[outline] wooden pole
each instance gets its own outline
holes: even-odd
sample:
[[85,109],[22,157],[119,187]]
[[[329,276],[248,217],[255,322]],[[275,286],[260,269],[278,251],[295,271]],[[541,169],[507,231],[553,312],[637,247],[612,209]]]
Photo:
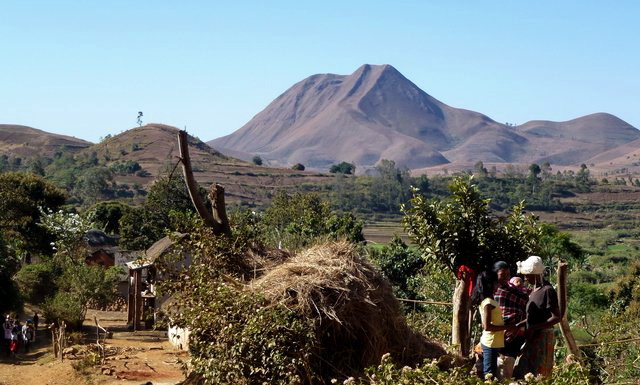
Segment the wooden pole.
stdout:
[[212,189],[210,195],[212,200],[212,204],[215,214],[212,214],[205,206],[199,193],[198,185],[193,175],[188,147],[188,140],[186,131],[182,130],[178,132],[178,138],[180,158],[182,164],[183,174],[192,202],[196,210],[207,226],[211,227],[216,235],[225,234],[229,234],[230,230],[224,202],[224,189],[215,185]]
[[59,331],[58,340],[61,363],[64,359],[65,337],[65,333],[66,325],[64,321],[62,321],[61,324]]
[[225,199],[225,191],[223,186],[219,184],[212,184],[209,191],[209,196],[211,201],[213,212],[214,220],[220,224],[221,229],[224,234],[231,234],[231,230],[228,217],[227,218]]
[[580,359],[580,351],[572,334],[567,317],[567,283],[566,285],[567,277],[567,266],[566,262],[560,261],[558,265],[558,299],[561,319],[560,328],[567,345],[568,351],[578,359]]
[[459,354],[464,357],[468,356],[470,353],[470,342],[469,319],[470,301],[465,280],[461,279],[457,279],[453,299],[452,339],[452,344],[457,346]]
[[51,330],[51,338],[54,357],[58,358],[58,349],[57,342],[56,329],[54,324],[52,323],[49,327]]

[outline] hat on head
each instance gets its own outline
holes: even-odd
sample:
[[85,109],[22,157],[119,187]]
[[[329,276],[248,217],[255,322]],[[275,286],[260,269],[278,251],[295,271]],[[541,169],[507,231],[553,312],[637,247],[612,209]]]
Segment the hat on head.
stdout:
[[520,274],[534,274],[539,275],[543,274],[544,270],[544,265],[541,258],[538,256],[531,256],[523,261],[516,262],[517,268],[517,272]]

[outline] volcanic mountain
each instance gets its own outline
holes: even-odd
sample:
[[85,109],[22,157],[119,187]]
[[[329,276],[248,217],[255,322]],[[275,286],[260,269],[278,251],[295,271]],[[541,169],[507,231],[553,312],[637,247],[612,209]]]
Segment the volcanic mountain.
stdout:
[[399,165],[414,169],[450,163],[471,163],[481,161],[492,163],[548,162],[568,165],[582,162],[601,152],[640,138],[640,132],[625,122],[609,114],[595,114],[565,122],[533,121],[514,127],[499,123],[480,113],[448,106],[423,91],[390,65],[363,65],[350,75],[321,74],[312,76],[292,86],[236,132],[207,143],[222,152],[248,158],[257,154],[272,165],[283,166],[300,163],[313,168],[323,168],[340,161],[352,162],[365,169],[374,165],[381,159],[392,159]]

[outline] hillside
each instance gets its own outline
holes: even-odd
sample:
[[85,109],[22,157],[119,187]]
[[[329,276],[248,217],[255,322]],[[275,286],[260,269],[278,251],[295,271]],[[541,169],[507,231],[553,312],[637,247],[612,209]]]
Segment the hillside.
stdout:
[[73,137],[55,134],[47,132],[27,126],[4,124],[0,124],[0,154],[12,155],[23,158],[37,156],[52,156],[55,152],[63,147],[70,151],[76,152],[91,145],[91,143],[87,141]]
[[325,169],[336,162],[347,161],[355,163],[361,171],[373,166],[381,159],[390,159],[401,165],[414,169],[445,165],[453,169],[462,165],[480,161],[497,164],[512,163],[550,162],[559,165],[578,165],[599,153],[640,138],[640,131],[612,115],[599,113],[564,122],[532,121],[516,127],[501,124],[480,113],[448,106],[423,91],[390,65],[363,65],[350,75],[321,74],[312,76],[294,85],[277,98],[245,125],[232,134],[207,142],[213,147],[224,153],[248,156],[258,155],[274,166],[287,166],[299,162],[314,168]]
[[[303,188],[304,183],[315,184],[326,179],[325,175],[287,169],[278,169],[259,166],[220,154],[195,137],[189,136],[190,154],[195,178],[205,186],[215,183],[219,183],[225,186],[229,203],[236,203],[242,201],[246,204],[259,204],[268,199],[272,191],[279,188]],[[161,124],[147,124],[147,125],[130,129],[83,150],[82,154],[95,153],[98,159],[107,161],[107,165],[129,162],[137,162],[148,175],[142,176],[134,174],[114,177],[119,183],[136,184],[147,187],[159,176],[167,176],[175,169],[174,173],[181,174],[180,166],[175,168],[178,161],[177,128]]]

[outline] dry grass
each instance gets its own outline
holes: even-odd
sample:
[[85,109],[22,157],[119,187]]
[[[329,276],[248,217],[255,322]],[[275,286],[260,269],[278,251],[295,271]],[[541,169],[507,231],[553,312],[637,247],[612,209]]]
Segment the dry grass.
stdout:
[[388,281],[365,259],[361,257],[354,246],[346,242],[332,242],[313,247],[294,256],[285,262],[274,267],[248,285],[249,289],[261,294],[274,303],[279,303],[313,320],[317,342],[316,352],[319,371],[323,376],[353,374],[379,362],[383,354],[390,353],[398,363],[408,365],[414,364],[426,358],[438,358],[445,354],[444,348],[413,332],[407,325]]

